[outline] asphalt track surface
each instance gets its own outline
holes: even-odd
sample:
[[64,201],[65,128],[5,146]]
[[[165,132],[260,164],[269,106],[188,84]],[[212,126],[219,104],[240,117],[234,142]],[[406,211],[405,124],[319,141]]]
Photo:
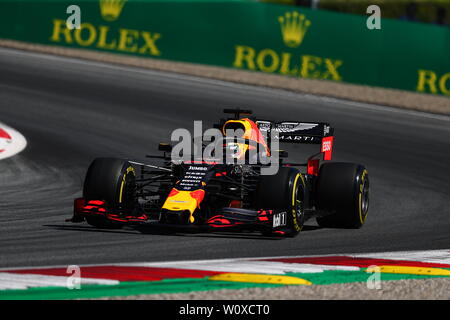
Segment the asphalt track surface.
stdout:
[[[450,118],[446,117],[363,104],[179,75],[23,52],[7,49],[0,49],[0,120],[18,130],[27,138],[28,146],[20,155],[0,161],[0,267],[12,267],[225,258],[373,252],[450,248]],[[261,118],[280,120],[326,121],[336,126],[334,160],[364,163],[369,171],[371,182],[370,210],[366,225],[360,230],[320,229],[311,219],[299,236],[289,239],[262,238],[257,234],[201,234],[183,233],[164,235],[127,229],[117,230],[98,230],[86,224],[74,224],[63,221],[71,216],[73,199],[81,195],[82,182],[88,165],[97,156],[112,156],[143,160],[146,153],[155,153],[159,142],[168,142],[173,130],[181,127],[192,129],[194,120],[203,120],[206,127],[222,117],[221,109],[232,106],[251,108]],[[291,160],[300,161],[302,146],[287,146]]]

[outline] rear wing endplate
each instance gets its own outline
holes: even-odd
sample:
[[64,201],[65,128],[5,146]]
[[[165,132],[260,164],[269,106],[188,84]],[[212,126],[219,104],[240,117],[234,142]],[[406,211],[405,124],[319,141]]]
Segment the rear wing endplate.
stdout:
[[324,155],[324,160],[331,160],[332,149],[334,137],[334,129],[328,123],[318,122],[305,122],[289,121],[275,122],[263,120],[257,120],[256,123],[260,131],[267,134],[267,137],[272,137],[276,139],[280,142],[289,143],[316,144],[321,144],[321,151]]

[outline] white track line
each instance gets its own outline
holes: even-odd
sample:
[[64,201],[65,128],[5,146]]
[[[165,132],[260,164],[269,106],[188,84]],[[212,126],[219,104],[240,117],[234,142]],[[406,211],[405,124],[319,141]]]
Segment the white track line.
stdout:
[[[119,263],[105,264],[104,267],[111,266],[136,267],[182,269],[210,271],[229,273],[272,274],[283,275],[289,273],[321,273],[328,270],[353,271],[357,271],[361,268],[354,266],[325,265],[302,263],[270,261],[266,259],[284,258],[325,257],[334,255],[320,255],[318,256],[294,256],[255,258],[222,259],[183,261],[135,263]],[[33,274],[17,274],[12,271],[25,268],[9,268],[4,271],[0,270],[0,290],[17,289],[25,289],[33,287],[68,287],[68,281],[71,275],[65,276],[56,276]],[[373,253],[361,254],[337,254],[334,256],[344,256],[385,259],[414,261],[440,263],[450,263],[450,249],[444,249],[442,250],[408,251]],[[80,277],[80,284],[92,284],[115,285],[120,283],[116,280],[84,278]],[[31,269],[45,269],[49,267],[32,267]]]
[[356,257],[360,257],[381,259],[402,260],[412,261],[416,261],[430,263],[450,264],[450,250],[429,250],[425,251],[415,251],[393,252],[376,253],[368,254],[361,254],[353,255]]
[[280,274],[280,275],[288,273],[320,273],[327,270],[357,271],[361,268],[350,266],[339,266],[323,265],[300,263],[287,263],[272,261],[261,261],[255,260],[241,261],[235,260],[237,261],[221,262],[199,263],[195,261],[191,262],[156,263],[144,263],[133,266],[164,268],[185,269],[234,273]]
[[13,156],[19,153],[25,149],[27,145],[27,142],[25,138],[21,133],[14,129],[0,122],[0,160],[8,158]]
[[[255,263],[261,267],[270,268],[269,264],[273,264],[272,272],[283,270],[295,270],[290,272],[300,272],[298,268],[306,267],[311,271],[313,267],[321,270],[315,272],[320,272],[324,270],[356,270],[355,267],[340,266],[303,264],[302,263],[294,265],[290,263],[286,263],[289,267],[282,263],[264,260],[315,257],[344,256],[384,259],[401,260],[450,264],[450,249],[440,249],[438,250],[404,251],[392,252],[368,253],[347,253],[314,255],[282,256],[257,257],[197,260],[166,261],[156,262],[135,262],[91,264],[80,265],[80,267],[99,266],[147,267],[176,268],[187,269],[187,265],[191,269],[199,269],[203,267],[207,270],[212,267],[217,268],[236,265],[239,265],[248,272],[250,265]],[[11,270],[38,269],[59,268],[67,268],[67,264],[57,266],[19,267],[14,267],[0,268],[0,272]]]
[[[2,272],[4,273],[0,273],[0,290],[11,289],[25,289],[33,287],[64,287],[68,286],[69,282],[70,276],[52,276],[46,275],[26,274],[22,274],[8,273]],[[80,278],[80,285],[90,284],[111,285],[116,285],[120,282],[116,280],[101,279],[85,278]]]

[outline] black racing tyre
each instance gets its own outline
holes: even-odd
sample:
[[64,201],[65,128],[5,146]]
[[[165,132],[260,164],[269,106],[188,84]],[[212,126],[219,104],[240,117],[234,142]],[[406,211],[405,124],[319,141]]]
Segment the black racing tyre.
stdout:
[[369,206],[369,177],[367,169],[363,166],[358,164],[337,162],[335,163],[323,163],[320,169],[316,187],[316,197],[317,211],[328,214],[317,218],[318,225],[322,227],[347,228],[359,228],[363,226],[367,218]]
[[[105,201],[107,208],[113,208],[117,210],[130,213],[133,212],[136,202],[135,190],[136,184],[135,170],[129,162],[124,160],[112,158],[96,158],[89,167],[86,174],[83,190],[83,196],[85,200],[100,200]],[[85,220],[91,225],[101,228],[109,228],[120,227],[121,225],[112,221],[108,221],[102,217],[88,216]]]
[[287,214],[286,227],[282,228],[284,235],[292,237],[297,235],[302,229],[305,221],[304,204],[305,184],[303,175],[296,168],[280,167],[278,173],[274,175],[265,175],[261,176],[256,195],[256,207],[259,209],[271,209],[286,210]]

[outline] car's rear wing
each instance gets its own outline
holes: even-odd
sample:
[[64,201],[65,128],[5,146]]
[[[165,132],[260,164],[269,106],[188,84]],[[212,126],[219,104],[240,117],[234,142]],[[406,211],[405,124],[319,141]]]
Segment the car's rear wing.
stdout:
[[274,132],[278,138],[280,142],[302,143],[321,144],[324,137],[333,136],[333,128],[327,123],[320,123],[304,122],[290,121],[274,122],[263,120],[257,120],[256,123],[260,131],[269,133]]
[[257,120],[256,123],[260,131],[267,134],[267,137],[277,138],[279,142],[290,143],[317,144],[321,144],[321,151],[324,155],[324,160],[331,160],[331,156],[334,137],[334,130],[329,123],[315,122],[309,122],[287,121],[277,122],[262,120]]

